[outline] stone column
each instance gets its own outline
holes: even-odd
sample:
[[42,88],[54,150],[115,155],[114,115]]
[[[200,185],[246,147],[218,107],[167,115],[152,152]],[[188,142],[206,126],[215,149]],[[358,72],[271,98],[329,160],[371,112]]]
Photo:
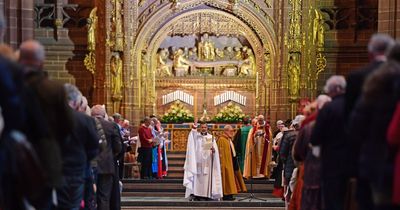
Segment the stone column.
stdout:
[[394,37],[395,38],[399,38],[400,36],[400,0],[379,0],[378,11],[378,32],[382,33],[386,33]]

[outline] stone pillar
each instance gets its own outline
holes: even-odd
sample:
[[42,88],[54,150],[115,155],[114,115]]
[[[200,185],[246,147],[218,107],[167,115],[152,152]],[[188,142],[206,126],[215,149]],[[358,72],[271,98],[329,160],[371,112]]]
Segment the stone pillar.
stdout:
[[0,0],[0,8],[3,12],[7,27],[5,31],[4,42],[11,45],[15,50],[19,46],[21,42],[33,38],[34,22],[34,4],[32,0],[23,0],[19,1],[11,0]]
[[386,33],[392,36],[396,39],[400,37],[400,0],[379,0],[378,11],[378,32],[382,33]]

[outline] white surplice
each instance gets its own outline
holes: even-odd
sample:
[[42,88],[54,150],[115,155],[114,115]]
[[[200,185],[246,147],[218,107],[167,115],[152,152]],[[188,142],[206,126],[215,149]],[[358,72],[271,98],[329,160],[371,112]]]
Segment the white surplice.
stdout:
[[[184,177],[183,184],[186,189],[185,197],[188,198],[192,194],[196,196],[207,197],[213,199],[219,199],[223,196],[222,187],[221,175],[220,162],[219,156],[218,147],[214,139],[212,143],[216,153],[212,154],[212,150],[204,150],[204,145],[208,139],[213,139],[212,135],[208,134],[203,137],[198,131],[193,129],[189,134],[188,139],[187,145],[186,158],[184,166]],[[212,156],[213,158],[213,164],[212,161]]]

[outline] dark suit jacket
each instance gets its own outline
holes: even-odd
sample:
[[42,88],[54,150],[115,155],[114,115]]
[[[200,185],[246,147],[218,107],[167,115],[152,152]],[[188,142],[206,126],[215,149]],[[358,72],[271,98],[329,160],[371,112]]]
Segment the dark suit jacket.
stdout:
[[84,179],[85,170],[88,163],[91,160],[97,155],[99,146],[99,136],[98,136],[95,124],[94,119],[82,113],[72,110],[74,122],[74,126],[71,135],[67,139],[67,140],[61,143],[61,147],[63,162],[63,174],[68,176],[69,175],[75,175],[80,176]]
[[97,169],[99,174],[115,174],[116,172],[116,162],[114,158],[120,153],[122,149],[121,138],[120,136],[118,127],[114,123],[106,121],[101,118],[97,118],[99,119],[103,129],[106,137],[107,143],[106,147],[100,151],[100,152],[96,159],[97,163]]
[[363,85],[366,79],[371,73],[379,68],[384,62],[380,61],[373,61],[366,66],[355,71],[350,73],[347,78],[347,83],[345,99],[346,100],[345,109],[345,115],[347,121],[357,101],[361,95],[362,91]]
[[310,141],[312,145],[316,145],[321,146],[321,156],[322,176],[325,178],[333,178],[339,176],[341,177],[349,175],[349,168],[351,164],[350,160],[349,147],[345,133],[345,122],[344,113],[345,99],[344,95],[340,95],[333,98],[332,102],[326,104],[319,112],[315,124],[315,126],[312,132]]
[[18,85],[14,82],[16,82],[13,76],[14,69],[9,65],[11,62],[4,58],[0,56],[0,106],[2,109],[2,113],[4,118],[5,124],[4,133],[8,133],[12,130],[21,130],[23,122],[23,116],[21,99],[18,93]]
[[72,111],[67,102],[66,94],[62,84],[48,79],[46,73],[40,70],[30,71],[24,75],[24,81],[26,86],[31,90],[38,102],[43,115],[44,121],[47,127],[48,127],[49,137],[36,148],[42,149],[38,153],[44,152],[42,159],[43,164],[46,165],[49,184],[52,187],[56,187],[61,185],[62,171],[62,161],[61,156],[60,143],[64,142],[71,133],[73,128],[73,116]]

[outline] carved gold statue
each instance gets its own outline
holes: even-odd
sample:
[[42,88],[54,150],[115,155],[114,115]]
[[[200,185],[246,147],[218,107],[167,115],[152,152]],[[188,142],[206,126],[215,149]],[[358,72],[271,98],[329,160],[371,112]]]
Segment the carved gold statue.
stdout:
[[197,49],[198,48],[194,47],[190,49],[189,52],[189,60],[196,61],[197,61],[198,57],[197,56]]
[[[190,62],[185,58],[184,53],[182,49],[179,49],[175,52],[174,56],[173,65],[174,69],[177,74],[177,76],[182,76],[188,74],[189,67]],[[178,71],[180,71],[183,70],[184,72],[184,74],[178,73]]]
[[157,71],[160,76],[171,76],[171,73],[169,68],[167,64],[166,63],[167,57],[168,59],[168,54],[169,54],[167,50],[165,49],[161,49],[158,54],[157,57]]
[[324,35],[325,31],[324,24],[325,24],[324,19],[321,13],[318,9],[315,9],[315,17],[313,23],[313,43],[319,48],[323,48],[324,46]]
[[243,60],[242,52],[241,51],[240,47],[234,47],[235,56],[235,60]]
[[214,44],[209,38],[208,34],[206,33],[205,33],[202,38],[202,39],[198,44],[198,56],[201,61],[213,61],[215,58],[215,49]]
[[271,56],[269,52],[265,52],[264,54],[265,66],[265,72],[267,80],[270,80],[271,78]]
[[123,28],[122,9],[122,5],[121,0],[115,0],[114,9],[115,15],[113,19],[114,19],[115,31],[115,43],[114,50],[117,51],[123,51],[124,35]]
[[233,60],[235,56],[234,51],[233,53],[233,48],[231,46],[227,46],[229,47],[226,47],[224,51],[225,59],[228,60]]
[[219,60],[224,60],[225,56],[224,54],[224,50],[221,50],[217,48],[215,48],[215,53],[218,61]]
[[243,77],[244,76],[251,76],[255,75],[256,71],[255,58],[253,53],[251,49],[247,49],[246,54],[246,58],[243,62],[243,63],[240,67],[239,72],[239,76]]
[[114,53],[111,59],[111,66],[112,84],[111,83],[112,91],[112,98],[114,101],[118,101],[122,100],[122,85],[123,87],[122,75],[123,63],[119,53]]
[[144,50],[143,49],[141,56],[141,76],[142,78],[146,78],[148,73],[148,59],[146,55],[147,55],[147,52]]
[[87,20],[88,34],[87,39],[88,37],[88,44],[87,49],[90,51],[95,51],[96,39],[96,33],[98,18],[96,12],[97,14],[97,7],[94,7],[90,13],[89,17]]
[[297,100],[299,96],[300,82],[300,53],[290,53],[289,55],[288,68],[288,76],[289,82],[288,80],[289,87],[289,91],[290,99],[293,100]]

